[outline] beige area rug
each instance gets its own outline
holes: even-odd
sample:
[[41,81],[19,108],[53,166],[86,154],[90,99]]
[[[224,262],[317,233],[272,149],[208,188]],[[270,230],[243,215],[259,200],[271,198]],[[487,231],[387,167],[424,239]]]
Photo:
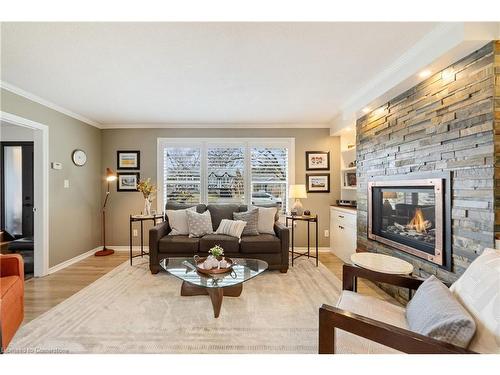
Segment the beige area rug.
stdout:
[[244,284],[241,296],[236,298],[224,297],[220,317],[215,320],[209,296],[180,297],[181,281],[163,271],[151,276],[146,261],[129,266],[127,261],[76,294],[22,327],[8,347],[8,352],[15,353],[209,353],[317,353],[318,329],[318,310],[322,303],[335,304],[340,293],[341,283],[324,265],[314,266],[313,260],[302,259],[297,261],[295,266],[286,275],[275,271],[267,271]]

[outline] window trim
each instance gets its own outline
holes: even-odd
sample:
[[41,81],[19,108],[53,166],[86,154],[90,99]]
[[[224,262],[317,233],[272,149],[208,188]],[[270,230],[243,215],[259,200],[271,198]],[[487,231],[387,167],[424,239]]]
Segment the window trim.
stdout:
[[[165,138],[159,137],[157,140],[157,174],[156,178],[157,184],[157,212],[163,212],[165,207],[164,196],[164,178],[163,174],[164,166],[163,151],[165,147],[197,146],[201,147],[202,156],[201,161],[201,180],[200,199],[201,203],[207,204],[207,190],[203,187],[207,177],[207,153],[208,145],[212,147],[233,145],[245,148],[245,193],[245,204],[249,205],[251,201],[251,156],[250,149],[253,147],[284,147],[288,148],[288,159],[287,182],[288,186],[295,184],[295,137],[249,138],[244,137],[238,138]],[[288,197],[286,204],[286,209],[290,206],[291,201]]]

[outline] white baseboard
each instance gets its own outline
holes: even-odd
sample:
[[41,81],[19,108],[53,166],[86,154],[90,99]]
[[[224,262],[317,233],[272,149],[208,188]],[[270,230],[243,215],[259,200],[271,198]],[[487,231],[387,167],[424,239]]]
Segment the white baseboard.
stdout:
[[59,271],[71,265],[92,255],[96,252],[102,249],[102,246],[100,246],[95,248],[77,256],[67,260],[54,266],[49,268],[48,273],[49,274]]
[[[125,251],[129,251],[130,249],[129,245],[125,245],[117,246],[107,245],[107,248],[112,249],[119,252]],[[135,245],[131,247],[133,251],[140,251],[141,248],[140,245]],[[146,252],[150,251],[149,250],[149,246],[144,245],[143,250]]]

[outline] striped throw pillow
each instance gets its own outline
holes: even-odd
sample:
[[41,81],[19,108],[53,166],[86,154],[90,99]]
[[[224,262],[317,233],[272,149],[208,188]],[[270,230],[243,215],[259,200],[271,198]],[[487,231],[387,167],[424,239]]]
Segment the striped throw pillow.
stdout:
[[216,232],[216,234],[222,234],[238,238],[240,239],[246,223],[245,221],[237,220],[233,220],[223,219],[220,224]]
[[233,212],[233,220],[241,220],[246,222],[246,225],[243,230],[242,235],[249,235],[254,236],[259,235],[258,226],[259,213],[258,209],[255,209],[244,212]]

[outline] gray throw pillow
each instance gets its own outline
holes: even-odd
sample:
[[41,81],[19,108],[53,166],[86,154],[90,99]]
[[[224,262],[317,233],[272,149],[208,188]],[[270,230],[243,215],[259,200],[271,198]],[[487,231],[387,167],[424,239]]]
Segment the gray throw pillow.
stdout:
[[258,209],[254,209],[249,211],[243,212],[233,212],[233,220],[238,220],[245,221],[246,225],[243,230],[242,235],[248,235],[252,236],[259,235],[258,226],[259,213]]
[[211,218],[210,212],[206,211],[202,214],[192,211],[186,210],[189,232],[189,237],[193,238],[201,237],[207,234],[213,233],[212,223]]
[[434,276],[431,276],[419,287],[414,296],[407,305],[406,312],[406,316],[409,328],[413,331],[463,348],[467,348],[476,331],[476,324],[472,317],[462,305],[458,301],[444,284]]

